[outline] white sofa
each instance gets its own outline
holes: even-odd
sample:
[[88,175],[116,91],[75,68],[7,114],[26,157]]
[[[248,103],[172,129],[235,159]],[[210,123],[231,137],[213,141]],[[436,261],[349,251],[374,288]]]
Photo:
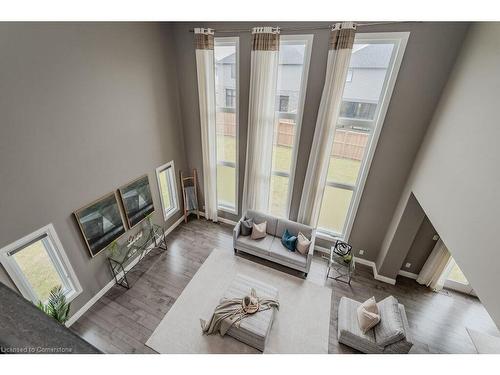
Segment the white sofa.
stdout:
[[[233,245],[235,252],[240,251],[281,264],[290,268],[303,272],[306,278],[310,268],[313,255],[315,242],[315,230],[309,226],[284,219],[275,217],[252,210],[248,210],[235,227],[233,231]],[[292,234],[296,235],[300,232],[311,240],[308,255],[303,255],[297,251],[293,252],[284,247],[281,242],[282,236],[286,229]],[[252,240],[250,236],[241,236],[241,221],[252,218],[257,225],[267,220],[267,237],[257,240]]]

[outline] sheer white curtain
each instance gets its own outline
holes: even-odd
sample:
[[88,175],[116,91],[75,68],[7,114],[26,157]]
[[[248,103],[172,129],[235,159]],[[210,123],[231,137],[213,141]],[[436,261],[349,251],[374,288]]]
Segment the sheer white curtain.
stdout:
[[216,222],[218,220],[217,213],[217,182],[216,178],[217,170],[216,139],[216,116],[214,54],[214,34],[212,29],[195,28],[195,38],[197,75],[198,87],[202,148],[203,166],[203,178],[205,209],[205,215],[206,219]]
[[438,291],[442,289],[450,270],[450,266],[452,266],[452,258],[450,253],[441,239],[439,239],[418,276],[416,281],[421,284],[428,286],[434,291]]
[[252,209],[267,212],[268,205],[272,162],[272,154],[275,114],[276,92],[279,58],[279,29],[270,27],[260,27],[252,29],[251,72],[250,83],[249,106],[246,162],[243,195],[243,210]]
[[313,142],[311,149],[299,210],[298,221],[316,227],[319,217],[321,205],[327,177],[329,163],[333,145],[334,135],[342,101],[342,97],[350,60],[355,33],[355,26],[353,22],[336,23],[331,30],[325,82],[317,118]]

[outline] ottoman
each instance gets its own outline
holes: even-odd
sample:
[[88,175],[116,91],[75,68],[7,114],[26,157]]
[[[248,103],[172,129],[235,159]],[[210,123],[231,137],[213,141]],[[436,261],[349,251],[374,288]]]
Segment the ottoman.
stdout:
[[[239,325],[233,325],[226,334],[240,341],[263,352],[271,329],[276,309],[272,308],[268,310],[261,311],[246,317],[240,321]],[[254,288],[259,298],[264,297],[278,299],[278,290],[272,286],[251,278],[245,275],[237,274],[235,278],[225,293],[223,298],[241,298],[250,294],[250,290]]]

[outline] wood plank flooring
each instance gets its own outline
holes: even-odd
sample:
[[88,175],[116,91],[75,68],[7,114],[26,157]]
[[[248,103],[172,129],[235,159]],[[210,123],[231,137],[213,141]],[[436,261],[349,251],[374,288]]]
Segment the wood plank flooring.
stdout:
[[[104,352],[109,353],[155,353],[145,343],[159,323],[213,249],[217,247],[232,253],[232,227],[224,224],[215,224],[202,220],[193,219],[186,224],[182,224],[167,236],[168,251],[164,252],[155,248],[130,274],[133,287],[128,290],[115,285],[81,317],[71,328],[78,334]],[[358,265],[350,286],[330,279],[326,280],[327,262],[320,256],[315,256],[308,277],[309,281],[329,287],[333,290],[329,338],[329,353],[355,353],[356,351],[337,342],[337,306],[341,297],[345,296],[362,301],[374,295],[378,301],[392,294],[405,306],[412,334],[417,346],[432,353],[473,353],[474,348],[465,329],[469,327],[485,333],[496,334],[497,328],[478,299],[453,292],[434,293],[410,279],[399,277],[395,286],[374,280],[371,271],[368,267]],[[289,273],[301,275],[294,271],[248,255],[240,255]]]

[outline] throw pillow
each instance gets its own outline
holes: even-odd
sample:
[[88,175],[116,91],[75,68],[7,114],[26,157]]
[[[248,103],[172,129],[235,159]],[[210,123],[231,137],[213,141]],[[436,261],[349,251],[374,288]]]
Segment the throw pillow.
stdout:
[[297,237],[293,235],[286,229],[284,233],[283,234],[281,241],[284,247],[293,252],[295,251],[297,241]]
[[300,232],[298,233],[297,239],[296,250],[300,253],[304,255],[308,254],[311,242],[305,235]]
[[240,234],[243,236],[247,236],[251,235],[253,226],[253,222],[254,223],[252,218],[248,219],[246,219],[241,222],[240,230]]
[[262,222],[264,223],[258,224],[253,223],[253,226],[251,235],[251,239],[255,240],[258,239],[265,238],[266,236],[267,221]]
[[378,308],[374,296],[360,305],[357,309],[357,314],[359,327],[362,332],[366,334],[368,331],[379,323],[381,318],[378,312]]

